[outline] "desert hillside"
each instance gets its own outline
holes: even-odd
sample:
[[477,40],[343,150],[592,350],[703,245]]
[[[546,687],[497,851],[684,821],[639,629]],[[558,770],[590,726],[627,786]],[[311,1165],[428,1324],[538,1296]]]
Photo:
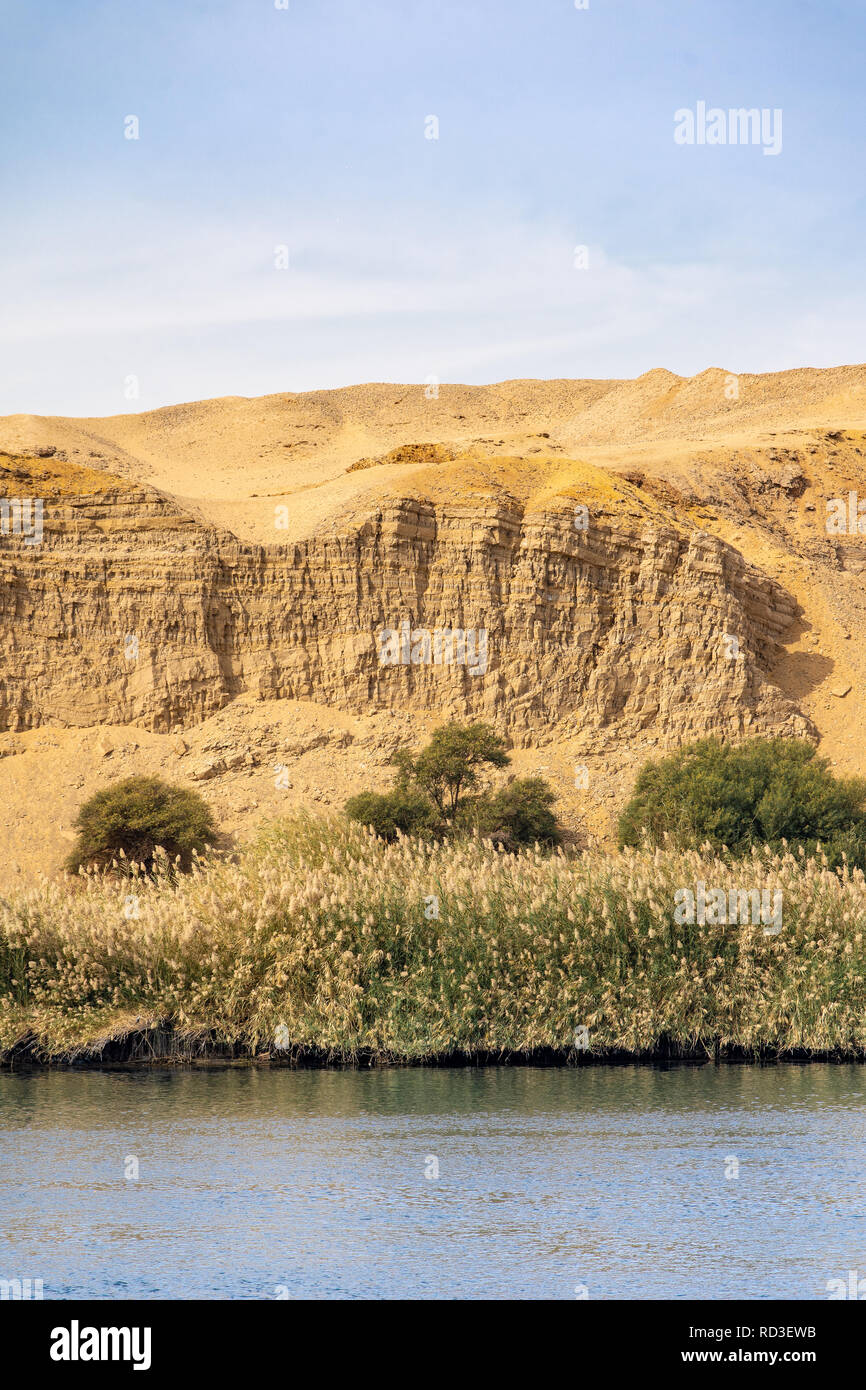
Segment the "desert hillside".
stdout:
[[[615,470],[628,462],[673,481],[695,458],[696,445],[747,446],[791,432],[866,426],[866,366],[822,370],[806,369],[773,374],[739,376],[714,368],[689,379],[658,368],[635,380],[510,381],[488,386],[371,384],[299,394],[288,393],[251,399],[231,397],[97,419],[15,416],[0,419],[0,448],[14,454],[52,446],[69,458],[153,486],[245,540],[269,541],[311,535],[336,511],[382,485],[383,477],[346,472],[360,462],[381,461],[390,485],[399,486],[419,465],[408,446],[431,442],[495,455],[575,457]],[[289,504],[289,535],[274,537],[274,511],[280,501]]]
[[[0,419],[0,497],[43,499],[42,541],[33,545],[6,523],[0,542],[0,789],[6,809],[2,843],[12,872],[54,871],[68,848],[75,809],[86,794],[117,776],[150,769],[202,788],[227,831],[242,836],[261,818],[297,804],[330,805],[364,786],[385,786],[391,749],[451,716],[485,717],[509,734],[515,771],[541,770],[560,793],[559,815],[579,834],[606,837],[639,763],[654,751],[710,731],[732,738],[763,732],[807,735],[844,771],[866,772],[862,743],[866,665],[866,537],[856,529],[856,498],[866,498],[866,366],[749,376],[713,369],[687,379],[659,369],[632,381],[514,381],[485,387],[372,385],[251,399],[229,398],[101,419],[16,416]],[[457,628],[486,636],[483,662],[381,664],[376,633],[402,624],[427,632]],[[844,501],[845,529],[826,527]]]

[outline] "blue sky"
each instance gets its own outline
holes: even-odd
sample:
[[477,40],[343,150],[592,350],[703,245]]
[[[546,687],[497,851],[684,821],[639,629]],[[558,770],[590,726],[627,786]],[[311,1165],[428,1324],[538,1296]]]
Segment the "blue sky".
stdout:
[[[111,414],[211,396],[311,389],[369,380],[486,382],[511,377],[628,377],[661,365],[687,375],[714,365],[741,372],[866,360],[866,104],[863,100],[864,0],[591,0],[584,11],[567,0],[295,0],[283,11],[270,0],[0,0],[0,413]],[[673,113],[698,104],[782,110],[782,153],[767,157],[759,145],[677,145]],[[123,137],[129,115],[139,118],[139,140]],[[289,270],[274,266],[277,246],[288,246]],[[430,115],[438,117],[439,139],[424,138]],[[576,246],[587,246],[586,269],[575,267]]]

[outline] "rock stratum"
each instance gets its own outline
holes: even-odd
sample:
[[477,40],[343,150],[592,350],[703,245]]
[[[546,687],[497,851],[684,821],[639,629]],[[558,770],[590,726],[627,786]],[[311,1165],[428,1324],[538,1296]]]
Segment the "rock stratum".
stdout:
[[[595,470],[554,464],[558,484],[566,473],[570,492],[530,509],[501,482],[504,462],[521,481],[544,474],[544,462],[456,460],[450,468],[469,472],[462,503],[436,501],[441,480],[411,496],[383,499],[371,514],[345,517],[321,538],[263,546],[241,544],[226,532],[201,524],[159,494],[80,467],[5,457],[0,464],[7,481],[43,503],[43,543],[10,536],[0,556],[0,615],[5,643],[0,689],[1,727],[15,732],[42,725],[139,724],[162,733],[202,720],[245,691],[261,699],[310,700],[355,712],[412,708],[493,720],[520,742],[553,727],[623,740],[658,724],[671,741],[712,730],[732,736],[777,726],[802,731],[807,723],[764,677],[795,614],[795,602],[730,546],[644,501],[633,485],[614,485]],[[484,632],[484,661],[446,643],[436,664],[418,639],[408,661],[383,664],[382,632]]]
[[[527,382],[481,388],[443,386],[431,401],[422,387],[375,386],[246,401],[225,400],[94,421],[7,417],[0,430],[0,497],[42,501],[41,541],[16,532],[9,513],[0,544],[0,755],[0,790],[8,809],[6,852],[18,872],[55,867],[68,842],[75,807],[97,784],[141,769],[205,783],[221,819],[239,832],[286,804],[333,803],[362,786],[384,786],[389,751],[448,717],[484,717],[510,736],[516,771],[541,769],[559,789],[563,819],[604,837],[637,764],[652,752],[711,732],[732,739],[768,733],[811,737],[845,770],[861,770],[866,537],[857,530],[857,497],[866,497],[866,369],[857,367],[752,378],[710,372],[689,380],[653,372],[633,383]],[[474,659],[435,662],[425,635],[459,630],[476,643]],[[409,634],[390,648],[409,660],[381,661],[384,631]],[[843,499],[849,524],[827,528]],[[443,654],[461,655],[447,636]]]

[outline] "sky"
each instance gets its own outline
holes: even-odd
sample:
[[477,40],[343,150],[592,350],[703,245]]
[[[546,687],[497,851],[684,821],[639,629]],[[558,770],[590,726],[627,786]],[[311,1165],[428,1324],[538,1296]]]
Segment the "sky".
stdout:
[[[0,0],[0,413],[110,415],[214,396],[308,390],[371,381],[478,383],[525,377],[630,377],[660,366],[687,376],[713,366],[740,373],[866,361],[866,104],[863,100],[865,0],[585,0],[327,0],[218,0]],[[781,140],[736,141],[727,112],[740,108],[763,110]],[[714,124],[713,142],[680,143],[689,112],[698,131],[700,102]]]

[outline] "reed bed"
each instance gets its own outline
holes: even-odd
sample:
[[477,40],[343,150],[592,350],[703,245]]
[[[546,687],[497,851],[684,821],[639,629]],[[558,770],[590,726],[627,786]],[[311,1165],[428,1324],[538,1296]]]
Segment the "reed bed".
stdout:
[[[340,822],[300,818],[272,825],[234,861],[208,855],[187,875],[101,875],[62,882],[45,880],[0,904],[0,1048],[7,1056],[24,1047],[41,1058],[97,1055],[107,1042],[159,1023],[175,1035],[233,1047],[245,1055],[321,1053],[332,1059],[429,1060],[469,1054],[525,1054],[548,1048],[576,1060],[618,1052],[651,1055],[664,1045],[686,1053],[833,1053],[849,1056],[866,1053],[866,883],[860,871],[830,871],[822,860],[757,852],[744,862],[671,850],[549,855],[537,850],[509,856],[481,842],[432,843],[407,838],[388,847],[360,828]],[[719,887],[782,890],[783,929],[769,936],[761,925],[677,924],[674,894],[699,882]]]

